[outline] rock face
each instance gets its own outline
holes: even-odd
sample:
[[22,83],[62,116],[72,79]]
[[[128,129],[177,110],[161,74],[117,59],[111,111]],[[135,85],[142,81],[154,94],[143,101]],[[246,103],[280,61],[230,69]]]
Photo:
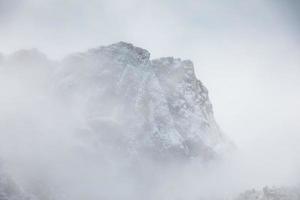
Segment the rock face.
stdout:
[[[209,160],[217,157],[228,144],[215,121],[207,90],[195,76],[193,62],[186,60],[177,59],[170,57],[151,60],[149,51],[123,42],[110,45],[71,55],[60,61],[51,61],[42,53],[37,50],[22,50],[8,56],[0,57],[0,159],[6,162],[10,171],[5,175],[0,173],[0,200],[22,200],[26,198],[16,185],[21,186],[27,194],[36,199],[119,199],[140,199],[145,196],[144,191],[148,191],[148,199],[158,199],[155,192],[162,180],[162,176],[168,177],[178,168],[185,168],[190,159]],[[168,168],[172,160],[181,164]],[[15,184],[5,179],[10,174]]]
[[[35,49],[19,51],[3,59],[0,70],[12,76],[9,80],[16,80],[21,92],[25,93],[23,87],[26,87],[32,95],[28,98],[39,101],[38,96],[48,99],[65,103],[71,114],[79,119],[77,130],[78,133],[91,136],[93,141],[99,145],[130,155],[148,155],[156,159],[179,158],[189,158],[196,157],[206,160],[215,157],[226,144],[226,140],[223,136],[216,123],[213,114],[212,106],[208,97],[208,91],[196,77],[194,71],[193,63],[188,60],[177,59],[170,57],[150,60],[150,54],[147,50],[122,42],[90,50],[84,53],[79,53],[68,56],[62,61],[56,62],[48,60],[45,55]],[[47,97],[50,93],[57,96]]]
[[198,157],[205,160],[210,159],[217,155],[219,150],[225,146],[226,142],[214,119],[212,107],[209,99],[207,90],[194,74],[194,69],[192,61],[172,58],[172,57],[150,60],[150,53],[146,50],[136,47],[131,44],[121,42],[115,44],[90,50],[88,52],[71,55],[64,60],[58,75],[58,88],[69,98],[80,114],[83,119],[84,129],[90,133],[98,135],[99,139],[107,145],[116,144],[124,153],[124,149],[131,155],[145,153],[155,158],[163,159],[170,158],[185,158]]

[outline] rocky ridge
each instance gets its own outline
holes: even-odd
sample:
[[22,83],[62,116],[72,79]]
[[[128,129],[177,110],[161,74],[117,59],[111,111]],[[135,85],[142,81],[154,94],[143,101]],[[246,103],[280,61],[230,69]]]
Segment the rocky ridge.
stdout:
[[[179,157],[184,158],[199,157],[206,160],[215,157],[226,144],[226,140],[215,121],[211,103],[208,97],[208,91],[201,82],[195,76],[193,63],[188,60],[177,59],[170,57],[150,60],[150,53],[146,50],[136,47],[131,44],[122,42],[90,50],[85,53],[74,54],[66,58],[60,71],[59,86],[68,94],[76,94],[70,98],[84,99],[86,103],[81,113],[86,113],[85,119],[88,129],[96,134],[103,131],[103,124],[111,136],[108,140],[118,140],[106,142],[118,142],[120,146],[124,146],[133,153],[148,153],[161,158]],[[80,97],[75,96],[80,93]]]

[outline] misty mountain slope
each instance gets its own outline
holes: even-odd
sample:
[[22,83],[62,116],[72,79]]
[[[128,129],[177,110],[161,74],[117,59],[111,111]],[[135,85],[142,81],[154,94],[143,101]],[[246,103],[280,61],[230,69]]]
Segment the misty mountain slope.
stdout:
[[239,195],[235,200],[299,200],[300,198],[300,192],[299,188],[276,187],[268,188],[270,187],[265,187],[261,190],[254,190],[256,189],[249,190]]
[[141,48],[135,47],[131,44],[122,42],[91,50],[85,53],[75,54],[70,56],[64,60],[63,66],[59,72],[59,87],[74,104],[73,106],[80,109],[79,113],[83,114],[83,121],[85,128],[99,136],[99,140],[103,141],[107,144],[116,144],[127,149],[129,154],[141,154],[146,153],[158,158],[171,158],[179,157],[184,158],[199,157],[203,159],[211,159],[225,146],[226,142],[214,119],[212,109],[207,90],[195,76],[192,62],[173,58],[165,58],[150,60],[150,52]]
[[[181,196],[181,194],[170,192],[169,187],[184,185],[186,169],[190,164],[192,171],[198,171],[205,161],[220,158],[230,144],[220,130],[214,118],[212,107],[207,90],[195,76],[192,62],[169,57],[151,60],[149,51],[123,42],[93,49],[86,52],[73,54],[60,61],[53,61],[37,50],[22,50],[8,56],[4,56],[0,62],[0,157],[8,168],[5,176],[0,175],[0,180],[11,174],[14,182],[30,195],[42,200],[59,200],[133,199],[160,199]],[[0,191],[7,196],[7,185],[5,181],[0,187]],[[11,190],[17,195],[17,191]]]
[[3,171],[3,170],[0,166],[0,200],[33,200],[33,198],[26,195],[24,193]]

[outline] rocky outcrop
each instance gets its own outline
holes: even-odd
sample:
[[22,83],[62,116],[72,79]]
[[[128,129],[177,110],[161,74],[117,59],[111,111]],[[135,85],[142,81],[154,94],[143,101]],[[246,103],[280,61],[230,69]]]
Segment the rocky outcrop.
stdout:
[[150,54],[147,50],[122,42],[115,44],[72,55],[66,58],[59,73],[59,86],[72,102],[78,102],[73,106],[83,109],[78,113],[84,113],[86,128],[107,144],[117,144],[121,149],[125,149],[131,154],[140,154],[145,153],[156,158],[187,158],[198,157],[206,160],[215,157],[227,143],[214,119],[212,107],[207,90],[195,75],[192,61],[172,58],[172,57],[150,60]]

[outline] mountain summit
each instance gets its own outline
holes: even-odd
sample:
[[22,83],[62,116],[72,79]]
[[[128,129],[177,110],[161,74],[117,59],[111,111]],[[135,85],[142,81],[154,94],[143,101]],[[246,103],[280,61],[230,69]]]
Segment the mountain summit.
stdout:
[[193,63],[188,60],[183,60],[171,57],[150,60],[150,53],[146,50],[124,42],[118,43],[90,50],[84,53],[77,53],[66,58],[61,69],[59,78],[60,82],[59,86],[69,97],[74,102],[85,102],[83,106],[73,105],[81,108],[80,113],[85,113],[84,119],[88,130],[99,137],[99,141],[103,141],[107,145],[115,144],[124,151],[130,154],[141,154],[145,153],[156,158],[187,158],[198,157],[206,160],[215,157],[224,146],[226,140],[220,130],[214,118],[211,102],[208,97],[208,91],[201,82],[195,76]]
[[[167,189],[160,194],[162,188],[172,188],[174,183],[174,177],[184,181],[183,173],[191,171],[185,168],[190,167],[198,172],[199,168],[194,165],[201,166],[209,160],[214,160],[224,153],[229,144],[227,139],[220,130],[215,120],[211,103],[208,96],[208,91],[194,73],[194,67],[192,61],[169,57],[151,60],[147,50],[122,42],[70,55],[59,61],[52,61],[36,49],[19,51],[9,56],[3,56],[0,62],[0,88],[1,92],[0,105],[1,116],[0,125],[0,161],[3,165],[3,169],[0,168],[0,200],[70,199],[74,200],[89,199],[169,199],[172,198],[157,198],[156,195],[168,195],[171,190]],[[185,184],[179,180],[178,185]]]

